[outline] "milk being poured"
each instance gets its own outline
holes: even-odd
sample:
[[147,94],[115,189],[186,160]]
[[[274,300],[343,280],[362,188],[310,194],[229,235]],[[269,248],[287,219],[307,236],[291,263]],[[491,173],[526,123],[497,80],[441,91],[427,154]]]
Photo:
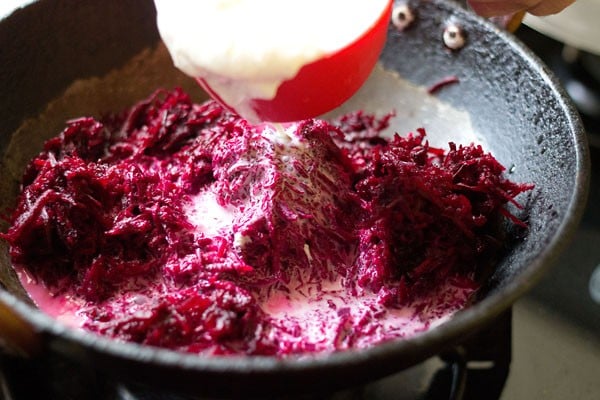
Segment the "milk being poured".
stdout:
[[223,102],[233,108],[242,116],[254,122],[258,119],[250,103],[252,99],[270,100],[274,98],[281,83],[294,77],[303,66],[343,48],[358,38],[373,25],[388,4],[388,0],[371,0],[350,3],[344,0],[306,0],[299,2],[280,0],[155,0],[158,27],[162,38],[170,53],[176,66],[191,77],[203,79]]

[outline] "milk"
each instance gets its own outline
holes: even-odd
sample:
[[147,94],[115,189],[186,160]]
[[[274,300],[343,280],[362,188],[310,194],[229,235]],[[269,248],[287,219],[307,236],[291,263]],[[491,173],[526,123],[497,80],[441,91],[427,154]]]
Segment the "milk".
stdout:
[[388,4],[388,0],[374,0],[351,2],[344,0],[305,0],[298,2],[274,0],[155,0],[159,32],[177,67],[191,77],[203,79],[222,101],[234,109],[243,117],[256,123],[258,119],[251,105],[253,99],[270,100],[274,98],[280,85],[295,76],[302,67],[349,45],[375,24]]

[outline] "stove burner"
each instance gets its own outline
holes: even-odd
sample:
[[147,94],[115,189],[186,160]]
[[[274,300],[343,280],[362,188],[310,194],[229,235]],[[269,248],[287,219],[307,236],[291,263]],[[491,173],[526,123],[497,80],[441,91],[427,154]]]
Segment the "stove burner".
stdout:
[[[305,400],[317,398],[336,400],[381,400],[385,399],[404,400],[414,399],[427,400],[450,400],[499,399],[507,379],[511,360],[512,337],[512,314],[510,310],[481,332],[475,333],[462,344],[440,355],[410,369],[361,387],[325,394],[306,394],[298,396],[285,396],[286,399]],[[158,392],[154,389],[121,382],[117,377],[104,376],[89,366],[78,365],[54,355],[44,359],[24,360],[7,356],[0,357],[0,393],[5,400],[16,400],[37,398],[52,399],[144,400],[189,400],[202,398]]]

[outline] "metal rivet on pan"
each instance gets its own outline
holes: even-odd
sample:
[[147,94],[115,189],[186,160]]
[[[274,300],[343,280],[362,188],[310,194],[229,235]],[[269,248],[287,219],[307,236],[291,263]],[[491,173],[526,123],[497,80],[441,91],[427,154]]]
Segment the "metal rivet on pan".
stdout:
[[402,31],[411,25],[415,18],[414,14],[409,5],[404,3],[399,5],[395,6],[392,12],[392,22],[396,28],[400,31]]
[[453,50],[457,50],[461,48],[465,45],[466,41],[464,33],[460,26],[453,23],[449,23],[446,27],[443,33],[443,39],[445,46]]

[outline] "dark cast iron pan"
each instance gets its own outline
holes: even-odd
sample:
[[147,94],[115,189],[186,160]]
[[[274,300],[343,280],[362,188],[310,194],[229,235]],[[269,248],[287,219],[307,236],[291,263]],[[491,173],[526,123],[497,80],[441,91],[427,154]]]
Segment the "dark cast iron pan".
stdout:
[[[34,308],[12,272],[5,242],[0,249],[0,325],[6,348],[30,355],[32,362],[46,354],[58,354],[115,376],[159,388],[210,396],[253,396],[309,392],[354,386],[406,368],[454,346],[498,317],[538,280],[568,241],[581,217],[587,191],[589,163],[585,137],[578,116],[554,78],[533,54],[508,34],[448,1],[410,1],[417,17],[413,25],[401,33],[390,25],[388,42],[380,60],[384,68],[419,86],[430,86],[446,76],[458,76],[459,83],[441,88],[436,97],[470,116],[475,133],[509,170],[514,181],[535,183],[535,191],[519,199],[525,206],[524,211],[511,210],[528,222],[529,230],[518,234],[507,225],[507,247],[476,303],[444,324],[415,338],[389,342],[367,350],[285,359],[259,357],[237,358],[206,358],[108,340],[63,326]],[[194,96],[203,97],[192,81],[175,71],[159,42],[152,0],[97,1],[93,0],[41,0],[19,10],[0,22],[0,202],[0,210],[13,206],[24,164],[40,150],[44,139],[57,134],[68,117],[119,110],[150,94],[157,87],[187,86]],[[440,37],[449,20],[463,27],[468,44],[459,51],[448,51]],[[439,119],[444,115],[428,115],[429,119]]]

